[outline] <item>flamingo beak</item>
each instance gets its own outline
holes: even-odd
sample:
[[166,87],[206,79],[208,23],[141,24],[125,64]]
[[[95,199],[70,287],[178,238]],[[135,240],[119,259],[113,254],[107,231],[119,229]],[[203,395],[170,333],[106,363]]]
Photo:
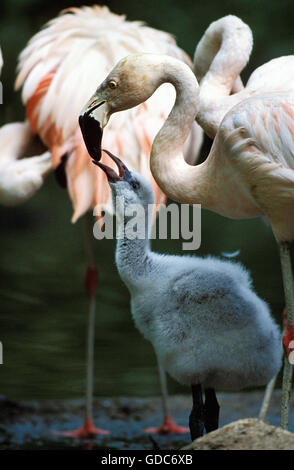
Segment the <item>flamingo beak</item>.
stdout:
[[89,154],[95,161],[99,161],[101,158],[101,145],[103,130],[107,123],[109,118],[109,111],[107,101],[100,99],[95,93],[89,101],[83,108],[79,117],[79,123],[85,144]]
[[118,168],[118,174],[111,168],[97,160],[93,160],[93,163],[100,167],[105,173],[107,177],[109,183],[115,183],[119,181],[124,181],[131,182],[132,178],[131,173],[123,162],[117,157],[110,152],[104,149],[103,148],[103,152],[104,152],[109,155],[109,156],[116,164]]

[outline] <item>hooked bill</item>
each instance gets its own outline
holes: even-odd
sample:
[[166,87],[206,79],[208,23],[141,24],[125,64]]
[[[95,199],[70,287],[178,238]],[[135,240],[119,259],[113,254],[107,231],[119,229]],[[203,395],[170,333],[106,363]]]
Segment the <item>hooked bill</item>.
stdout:
[[101,158],[101,146],[102,136],[103,132],[99,122],[92,116],[88,113],[79,116],[79,123],[85,144],[89,154],[95,161],[99,161]]

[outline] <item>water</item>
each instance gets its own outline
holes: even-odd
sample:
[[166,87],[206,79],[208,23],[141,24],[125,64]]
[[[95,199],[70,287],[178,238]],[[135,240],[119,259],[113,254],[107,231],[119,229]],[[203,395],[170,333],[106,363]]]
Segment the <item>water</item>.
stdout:
[[[3,345],[4,364],[0,366],[1,394],[13,399],[39,400],[46,399],[71,399],[83,396],[85,384],[85,369],[86,327],[88,303],[84,288],[85,258],[83,239],[83,224],[81,220],[75,226],[70,223],[72,208],[66,192],[58,187],[52,174],[37,196],[23,206],[16,208],[0,208],[0,245],[1,255],[0,274],[1,278],[0,289],[0,339]],[[144,396],[157,395],[159,391],[156,363],[152,347],[134,327],[129,310],[129,294],[119,278],[114,263],[114,241],[108,240],[94,241],[95,256],[99,269],[100,283],[97,299],[95,355],[95,396]],[[201,255],[240,251],[238,258],[251,272],[257,292],[270,304],[273,313],[280,323],[283,306],[283,296],[278,251],[271,231],[261,219],[238,221],[229,220],[207,211],[202,211],[202,245],[196,254]],[[171,240],[154,241],[153,248],[159,252],[181,253],[181,241]],[[171,393],[188,391],[183,387],[170,380],[169,387]]]

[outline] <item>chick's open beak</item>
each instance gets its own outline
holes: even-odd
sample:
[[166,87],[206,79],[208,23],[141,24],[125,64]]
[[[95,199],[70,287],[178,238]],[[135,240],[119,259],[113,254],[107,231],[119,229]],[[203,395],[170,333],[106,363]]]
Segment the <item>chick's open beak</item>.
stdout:
[[89,154],[95,161],[99,161],[101,158],[101,144],[103,132],[103,129],[107,123],[109,118],[109,112],[108,105],[106,101],[97,97],[97,94],[94,94],[88,102],[83,108],[79,117],[79,123],[85,144]]
[[111,159],[115,162],[118,168],[118,174],[111,168],[97,160],[93,160],[93,164],[94,163],[102,169],[105,173],[108,179],[109,183],[115,183],[119,181],[125,181],[130,182],[132,178],[131,179],[131,174],[127,167],[126,166],[121,160],[110,152],[104,149],[103,148],[103,152],[107,153]]

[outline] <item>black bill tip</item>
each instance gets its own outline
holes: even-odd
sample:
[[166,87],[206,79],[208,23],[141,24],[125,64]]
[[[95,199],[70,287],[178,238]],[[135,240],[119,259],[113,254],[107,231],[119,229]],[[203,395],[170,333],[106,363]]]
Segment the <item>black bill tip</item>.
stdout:
[[86,147],[90,155],[95,161],[99,161],[101,158],[101,144],[103,132],[99,122],[92,116],[87,113],[79,116],[79,123],[80,127]]

